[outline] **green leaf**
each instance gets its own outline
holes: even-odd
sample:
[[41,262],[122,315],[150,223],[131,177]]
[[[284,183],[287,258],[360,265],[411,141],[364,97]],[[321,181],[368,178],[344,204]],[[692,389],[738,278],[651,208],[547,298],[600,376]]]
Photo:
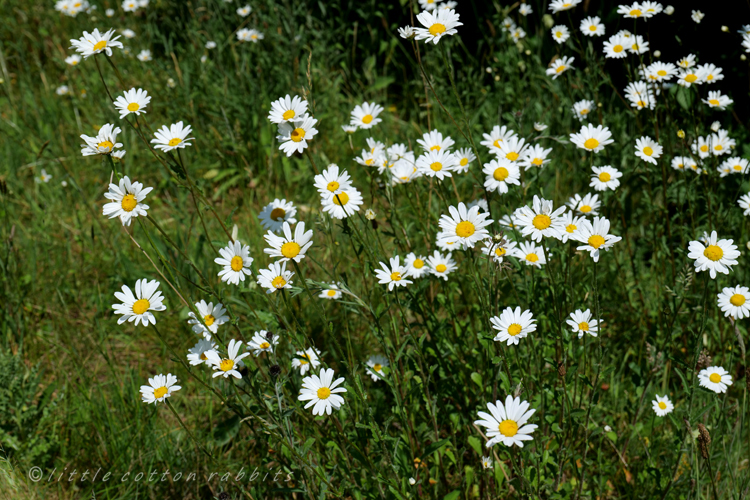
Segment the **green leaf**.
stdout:
[[460,494],[460,490],[454,490],[445,496],[443,500],[454,500],[458,498]]
[[433,443],[426,448],[422,458],[427,457],[431,455],[440,448],[450,442],[450,439],[446,438],[434,443]]
[[473,436],[469,436],[468,439],[468,443],[475,452],[480,455],[482,454],[481,442],[480,441],[477,437]]
[[476,372],[472,372],[470,376],[472,381],[478,386],[481,388],[483,388],[482,378],[481,375]]

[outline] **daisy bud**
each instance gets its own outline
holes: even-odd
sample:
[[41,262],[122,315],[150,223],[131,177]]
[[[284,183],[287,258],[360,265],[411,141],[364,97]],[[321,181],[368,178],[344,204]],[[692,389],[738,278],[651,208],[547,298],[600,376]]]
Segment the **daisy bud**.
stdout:
[[543,23],[546,27],[547,29],[552,28],[555,22],[551,15],[547,14],[545,14],[542,19]]
[[412,477],[413,478],[409,478],[409,484],[412,485],[412,486],[416,484],[416,480]]
[[658,50],[655,50],[653,54],[655,58],[660,58],[661,54],[662,53]]
[[531,55],[531,51],[527,49],[525,52],[525,55],[529,56]]
[[674,7],[670,5],[668,5],[664,10],[665,14],[670,15],[672,15],[674,12]]
[[744,61],[746,60],[746,57],[743,53],[740,57],[741,60]]
[[685,134],[684,130],[680,129],[677,132],[677,134],[678,138],[683,139],[685,138]]
[[717,133],[721,126],[721,123],[718,121],[714,121],[711,126],[711,130]]
[[176,83],[173,78],[169,78],[167,81],[167,86],[170,88],[174,88],[176,87]]
[[722,26],[721,29],[722,32],[728,32],[729,30],[730,29],[726,26]]
[[487,67],[486,70],[487,73],[492,73],[492,71],[493,71],[491,67]]
[[368,209],[365,211],[365,215],[366,219],[370,220],[374,220],[376,218],[376,214],[372,209]]
[[281,373],[281,367],[278,365],[272,365],[269,370],[272,377],[274,378],[278,377]]
[[231,235],[233,241],[236,241],[238,237],[238,228],[237,224],[234,224]]
[[609,425],[605,425],[604,428],[605,432],[611,432],[612,430],[610,426]]

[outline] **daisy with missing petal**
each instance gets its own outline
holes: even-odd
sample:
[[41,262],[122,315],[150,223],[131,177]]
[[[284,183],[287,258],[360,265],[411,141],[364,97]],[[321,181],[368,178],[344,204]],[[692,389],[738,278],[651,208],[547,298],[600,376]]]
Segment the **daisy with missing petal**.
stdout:
[[582,0],[553,0],[550,4],[548,8],[552,13],[556,13],[571,9],[578,5]]
[[273,353],[273,346],[278,345],[279,341],[279,336],[264,330],[257,332],[255,332],[253,337],[247,346],[247,350],[252,351],[255,357],[257,357],[264,352]]
[[593,319],[590,309],[583,311],[579,309],[570,314],[570,318],[566,320],[567,324],[572,328],[573,333],[577,333],[580,340],[586,332],[587,333],[596,338],[598,334],[598,326],[599,320]]
[[329,283],[327,289],[322,289],[318,297],[330,300],[337,300],[341,298],[342,294],[337,283]]
[[593,224],[586,219],[581,220],[581,226],[577,234],[574,235],[574,239],[584,244],[576,248],[580,251],[589,251],[594,262],[598,262],[601,250],[607,250],[622,239],[621,237],[608,234],[610,227],[610,221],[603,217],[594,217]]
[[149,206],[143,203],[147,194],[152,191],[153,187],[143,188],[143,183],[137,182],[132,182],[126,175],[119,182],[119,186],[113,183],[109,185],[109,190],[104,196],[111,201],[103,206],[103,215],[108,216],[110,218],[119,217],[123,226],[129,226],[132,218],[140,216],[146,216]]
[[332,409],[338,410],[344,403],[344,399],[339,394],[347,391],[344,387],[337,387],[346,380],[343,377],[333,380],[334,374],[334,369],[322,369],[319,375],[313,375],[304,378],[298,399],[300,401],[308,401],[304,408],[313,407],[312,414],[321,416],[324,414],[331,415]]
[[267,288],[266,293],[270,294],[282,289],[287,289],[291,288],[292,280],[294,273],[286,270],[286,262],[272,262],[267,269],[260,269],[258,272],[257,283],[263,288]]
[[411,26],[403,26],[405,27],[400,27],[398,28],[398,32],[399,36],[403,39],[410,39],[415,37],[416,36],[416,32],[415,32],[413,27]]
[[524,206],[517,209],[514,213],[517,224],[523,235],[529,237],[536,242],[540,242],[543,237],[552,237],[560,239],[564,230],[563,223],[561,216],[565,210],[565,206],[561,206],[557,210],[553,210],[553,202],[534,195],[532,207]]
[[500,226],[511,229],[515,229],[517,226],[517,220],[514,214],[509,214],[511,215],[506,215],[502,216],[498,222]]
[[514,251],[514,256],[520,259],[528,266],[534,266],[539,268],[547,263],[541,246],[536,246],[535,242],[520,242],[518,248]]
[[190,365],[195,366],[203,364],[211,365],[205,352],[218,349],[217,345],[211,341],[202,338],[197,341],[194,347],[189,350],[187,356]]
[[718,295],[718,307],[724,312],[726,317],[731,317],[737,319],[742,319],[746,317],[750,317],[750,288],[738,285],[735,287],[726,287]]
[[525,424],[537,410],[531,408],[529,403],[508,395],[504,404],[499,400],[493,404],[488,402],[487,406],[490,413],[478,412],[479,419],[474,424],[487,428],[486,435],[490,439],[485,446],[489,448],[496,444],[501,443],[509,447],[513,446],[524,447],[523,442],[533,440],[531,434],[539,426],[532,424]]
[[165,125],[154,133],[155,138],[150,141],[155,148],[166,152],[192,145],[189,141],[195,139],[187,136],[193,131],[190,125],[184,126],[182,121],[170,125],[169,128]]
[[411,252],[405,257],[406,276],[412,278],[420,278],[430,271],[426,264],[426,257]]
[[313,369],[320,365],[319,356],[320,352],[314,348],[309,348],[304,351],[297,351],[296,354],[298,356],[292,359],[292,368],[300,368],[300,374],[304,376],[304,375],[308,370]]
[[226,315],[226,310],[221,303],[213,304],[212,302],[206,303],[204,299],[194,304],[201,319],[197,318],[194,312],[189,312],[189,318],[188,323],[192,325],[192,329],[195,333],[203,335],[207,340],[211,340],[211,334],[216,334],[219,326],[229,321],[230,317]]
[[570,34],[568,28],[564,25],[557,25],[552,27],[551,32],[553,40],[559,44],[563,43],[569,38]]
[[264,237],[271,248],[264,249],[264,253],[266,253],[273,258],[279,258],[279,262],[284,262],[291,259],[299,263],[312,244],[313,230],[305,231],[305,222],[299,222],[296,226],[293,235],[289,223],[284,222],[283,227],[283,236],[279,236],[270,230]]
[[474,161],[476,157],[470,148],[462,148],[454,153],[455,165],[454,170],[458,173],[465,173],[469,171],[470,163]]
[[351,187],[351,179],[348,173],[342,170],[335,164],[330,164],[327,168],[314,178],[314,184],[319,193],[326,198],[342,192],[342,191]]
[[239,285],[239,282],[245,280],[245,275],[250,275],[251,271],[250,267],[253,261],[249,254],[249,245],[242,245],[239,241],[229,242],[227,246],[219,250],[220,256],[213,261],[224,268],[217,274],[221,279],[229,284]]
[[388,284],[388,290],[391,291],[396,287],[406,286],[412,283],[412,281],[407,279],[409,276],[408,269],[405,265],[401,265],[399,256],[390,258],[390,267],[384,262],[379,263],[382,269],[375,269],[375,274],[379,284]]
[[115,100],[114,105],[120,113],[120,117],[121,119],[131,113],[138,115],[146,112],[145,108],[150,102],[151,98],[148,94],[148,92],[142,89],[131,88],[130,90],[125,92]]
[[619,187],[620,183],[619,179],[623,174],[616,169],[608,165],[607,166],[597,167],[592,167],[593,174],[589,186],[594,188],[596,191],[615,190]]
[[493,259],[495,263],[500,264],[502,263],[507,255],[513,255],[517,244],[504,238],[500,241],[494,241],[494,239],[488,239],[484,241],[484,246],[482,249],[483,253]]
[[476,243],[490,236],[486,226],[492,225],[493,220],[488,218],[490,213],[484,212],[480,213],[480,208],[477,206],[468,209],[464,203],[460,202],[457,207],[449,206],[449,215],[444,214],[440,216],[439,225],[446,238],[457,241],[465,247],[473,248]]
[[708,270],[711,278],[715,280],[717,272],[725,274],[729,274],[732,265],[736,265],[739,262],[735,259],[741,255],[731,240],[723,239],[719,240],[716,231],[712,231],[705,244],[700,241],[690,241],[688,249],[689,253],[688,258],[693,259],[696,272]]
[[463,246],[459,243],[455,237],[449,237],[444,231],[439,231],[436,236],[436,244],[439,248],[448,252],[463,248]]
[[564,56],[563,58],[555,59],[545,71],[546,75],[550,76],[554,79],[556,79],[566,71],[574,69],[572,65],[575,59],[574,57],[568,57]]
[[289,94],[271,103],[271,109],[269,113],[268,118],[272,123],[279,124],[283,122],[290,122],[295,119],[299,119],[305,116],[307,112],[307,101],[295,95],[292,99]]
[[745,216],[749,216],[750,214],[750,193],[748,193],[744,195],[738,200],[738,205],[744,210],[743,215]]
[[663,417],[672,412],[674,408],[673,403],[669,399],[667,395],[661,396],[655,394],[655,400],[652,401],[652,408],[658,417]]
[[86,143],[81,145],[81,155],[86,156],[112,154],[116,148],[122,147],[122,143],[117,142],[117,136],[121,131],[120,127],[116,127],[112,124],[107,123],[101,127],[95,137],[91,137],[84,134],[79,137]]
[[643,161],[654,164],[658,164],[656,160],[660,157],[663,150],[662,146],[648,136],[644,136],[636,140],[636,144],[635,146],[636,150],[635,155],[640,157]]
[[696,62],[696,56],[693,54],[689,54],[689,55],[681,59],[677,62],[677,64],[680,68],[687,69],[692,67],[695,66]]
[[698,375],[700,386],[711,390],[717,393],[726,393],[728,386],[732,385],[732,377],[723,367],[717,366],[711,366],[700,371]]
[[112,37],[116,30],[112,29],[101,34],[97,28],[91,33],[84,31],[82,36],[79,40],[71,39],[70,41],[72,45],[70,48],[75,48],[85,59],[97,53],[105,52],[107,56],[112,56],[112,48],[123,48],[122,42],[116,41],[120,36]]
[[455,156],[446,149],[442,150],[437,150],[429,151],[420,156],[416,161],[416,167],[421,174],[430,177],[436,177],[439,181],[447,177],[451,177],[451,172],[454,168],[456,161]]
[[322,200],[323,211],[330,214],[332,218],[343,219],[348,217],[359,211],[360,207],[363,203],[363,199],[360,192],[353,187],[349,188]]
[[499,154],[501,145],[505,142],[517,137],[514,131],[504,126],[501,127],[496,125],[489,134],[483,133],[484,140],[479,143],[488,148],[492,154]]
[[507,307],[500,315],[490,318],[491,325],[494,329],[500,331],[493,340],[501,342],[507,342],[507,346],[514,345],[518,345],[520,339],[525,337],[530,333],[536,330],[535,320],[530,310],[522,311],[518,306],[514,311],[511,307]]
[[616,58],[618,59],[627,57],[628,39],[621,35],[614,35],[604,42],[603,47],[604,54],[606,58]]
[[279,148],[282,151],[289,157],[296,152],[301,154],[308,146],[308,141],[312,139],[319,131],[314,127],[318,120],[310,116],[306,115],[290,122],[283,122],[278,125],[278,131],[277,139],[280,143]]
[[389,365],[389,360],[385,357],[381,355],[372,355],[366,363],[368,373],[375,382],[380,381],[384,375],[383,368],[387,368]]
[[350,125],[365,129],[369,129],[376,125],[383,120],[377,117],[385,109],[378,104],[365,102],[361,105],[356,105],[351,114]]
[[567,243],[569,239],[574,237],[578,230],[581,225],[581,220],[584,218],[580,216],[575,216],[572,211],[569,211],[564,213],[562,217],[564,222],[563,222],[565,229],[562,233],[561,239],[562,243]]
[[284,223],[295,224],[297,221],[295,217],[297,210],[292,202],[287,202],[286,199],[274,199],[274,201],[265,206],[258,216],[263,227],[270,230],[278,233],[282,231]]
[[601,125],[595,127],[591,124],[587,124],[582,127],[579,133],[570,134],[570,141],[578,147],[596,153],[598,153],[603,150],[605,146],[613,143],[612,137],[608,128]]
[[443,255],[439,251],[435,250],[432,256],[427,257],[427,263],[430,273],[439,278],[443,278],[446,282],[448,279],[448,275],[457,268],[455,262],[452,258],[450,253]]
[[591,17],[590,16],[583,19],[580,24],[580,30],[583,35],[591,37],[598,36],[603,36],[605,33],[605,27],[598,16]]
[[180,390],[181,386],[176,385],[178,381],[177,377],[169,373],[166,375],[160,374],[148,379],[149,385],[144,385],[140,387],[142,401],[149,404],[159,402],[165,402],[165,399],[171,396],[173,392]]
[[163,298],[160,291],[156,291],[160,284],[157,280],[149,281],[145,279],[136,280],[135,287],[135,295],[128,286],[122,285],[122,292],[115,292],[115,297],[123,303],[112,306],[116,314],[121,315],[118,321],[118,325],[127,321],[132,323],[134,320],[136,327],[140,322],[145,327],[151,323],[155,325],[155,315],[150,311],[163,311],[167,309],[163,302]]
[[447,10],[443,9],[439,9],[434,12],[424,11],[417,15],[417,20],[422,24],[423,28],[415,28],[416,36],[416,40],[425,40],[427,43],[432,42],[436,45],[443,36],[452,35],[457,33],[456,27],[464,25],[459,20],[459,15],[452,9]]
[[583,121],[587,119],[588,115],[595,107],[594,101],[588,100],[582,100],[577,102],[573,104],[572,110],[574,114],[579,121]]
[[207,351],[206,353],[209,363],[215,371],[213,375],[213,379],[222,376],[225,378],[232,376],[238,379],[243,378],[238,370],[245,364],[241,360],[251,354],[247,352],[239,354],[240,347],[242,346],[242,341],[231,339],[227,346],[227,356],[222,358],[216,350]]
[[509,185],[520,185],[520,168],[513,162],[502,158],[498,160],[492,160],[484,165],[483,172],[486,176],[484,186],[487,191],[496,191],[500,194],[508,193]]
[[725,108],[733,103],[733,100],[726,95],[724,95],[719,91],[708,91],[708,98],[703,100],[704,103],[713,108],[717,108],[720,110],[724,110]]

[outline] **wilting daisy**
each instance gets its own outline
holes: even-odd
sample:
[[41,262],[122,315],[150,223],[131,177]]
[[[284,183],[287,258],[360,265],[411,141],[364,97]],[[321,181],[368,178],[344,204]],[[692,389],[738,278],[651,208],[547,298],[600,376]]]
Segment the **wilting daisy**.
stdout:
[[545,124],[540,122],[534,122],[534,127],[535,131],[540,132],[542,132],[548,128],[549,127]]
[[338,410],[344,403],[344,398],[337,394],[346,392],[345,387],[337,387],[346,380],[343,377],[333,380],[334,374],[334,369],[324,369],[320,371],[320,375],[313,375],[304,378],[298,399],[300,401],[308,401],[304,408],[313,407],[312,414],[322,416],[324,413],[330,415],[333,409]]
[[247,350],[253,351],[254,356],[258,357],[262,352],[273,352],[273,346],[278,345],[279,341],[279,336],[264,330],[257,332],[255,332],[252,339],[247,345]]
[[448,279],[448,275],[457,268],[455,262],[452,258],[450,253],[443,255],[436,249],[433,254],[426,259],[429,271],[433,275],[439,278],[443,278],[446,282]]
[[673,403],[669,399],[667,395],[662,396],[656,395],[655,396],[656,399],[652,401],[652,408],[658,417],[663,417],[672,412],[674,408]]
[[722,292],[717,295],[719,308],[724,312],[726,317],[731,317],[737,319],[742,319],[746,317],[750,317],[750,288],[738,285],[735,287],[729,287],[723,288]]
[[715,280],[717,272],[728,274],[732,266],[738,263],[736,259],[740,254],[732,240],[723,239],[719,240],[716,231],[712,231],[705,244],[700,241],[690,241],[688,249],[689,253],[687,257],[696,261],[694,263],[696,272],[708,270],[711,278]]
[[292,202],[287,202],[286,199],[273,199],[275,200],[264,207],[258,216],[263,227],[272,231],[279,233],[283,228],[285,222],[292,224],[297,222],[295,217],[297,210]]
[[615,190],[619,187],[620,183],[619,179],[623,174],[616,169],[607,165],[608,166],[596,167],[592,167],[593,174],[589,186],[598,191],[604,191],[608,189]]
[[513,255],[523,261],[526,265],[541,268],[541,266],[546,264],[546,259],[541,246],[536,246],[534,242],[520,242],[518,247],[515,251]]
[[567,324],[572,328],[573,333],[577,333],[580,340],[586,332],[587,333],[596,338],[598,334],[598,325],[599,321],[592,318],[591,310],[587,309],[583,311],[579,309],[570,314],[570,318],[566,320]]
[[319,351],[314,348],[309,348],[304,351],[297,351],[296,354],[298,356],[292,359],[292,368],[300,368],[300,374],[304,375],[308,370],[313,369],[320,365],[319,356]]
[[484,140],[480,142],[480,144],[489,148],[491,153],[496,154],[500,153],[500,148],[503,143],[517,136],[513,130],[509,129],[505,126],[500,127],[496,125],[489,134],[483,133]]
[[379,283],[380,284],[388,284],[388,290],[392,291],[394,287],[406,286],[412,283],[412,281],[408,280],[408,270],[406,266],[400,264],[400,257],[397,256],[390,258],[390,267],[384,262],[379,263],[382,269],[375,269],[374,271]]
[[229,284],[239,285],[239,282],[245,280],[245,275],[250,275],[251,271],[250,267],[253,261],[249,254],[249,245],[242,245],[239,241],[229,242],[227,246],[219,250],[220,257],[215,259],[214,262],[224,267],[218,274],[221,279]]
[[526,423],[536,410],[531,408],[529,403],[508,395],[504,404],[499,400],[494,403],[487,403],[489,414],[482,411],[478,412],[479,419],[474,424],[487,428],[486,435],[490,439],[485,445],[488,449],[499,442],[509,447],[515,445],[523,447],[523,441],[533,440],[531,434],[538,426]]
[[572,110],[574,114],[579,121],[584,121],[595,106],[594,101],[588,100],[582,100],[577,102],[573,104]]
[[263,237],[271,247],[264,250],[271,258],[279,258],[279,262],[284,262],[291,259],[299,263],[312,244],[313,230],[305,231],[305,222],[299,222],[295,227],[293,235],[289,223],[283,222],[283,236],[279,236],[270,231]]
[[97,53],[105,52],[107,56],[112,56],[112,48],[123,48],[122,42],[116,41],[120,36],[112,37],[116,30],[112,29],[101,34],[97,28],[91,33],[84,31],[82,36],[79,40],[71,39],[70,41],[72,45],[71,48],[75,48],[85,59]]
[[637,138],[635,147],[636,151],[635,155],[648,163],[657,164],[657,160],[661,155],[663,149],[662,146],[648,136],[644,136],[638,139]]
[[733,100],[726,95],[724,95],[719,91],[708,91],[708,98],[703,100],[704,103],[713,108],[717,108],[720,110],[724,110],[725,108],[733,103]]
[[369,129],[376,125],[383,120],[377,117],[385,109],[381,106],[374,103],[364,102],[363,104],[355,106],[355,107],[351,113],[350,125],[365,129]]
[[319,131],[314,127],[317,122],[316,118],[306,115],[289,122],[283,122],[278,124],[278,131],[277,140],[280,142],[279,149],[289,157],[296,152],[301,154],[308,146],[308,141],[314,137]]
[[177,377],[169,373],[166,375],[160,374],[148,379],[149,385],[144,385],[140,387],[140,390],[143,402],[148,403],[164,402],[166,398],[171,396],[173,392],[180,390],[181,386],[176,385],[178,381]]
[[595,217],[593,223],[589,222],[586,218],[581,220],[581,226],[577,234],[574,235],[574,239],[584,244],[577,247],[577,250],[589,251],[594,262],[598,262],[601,250],[607,250],[613,245],[621,240],[621,237],[608,234],[610,227],[610,221],[603,217]]
[[502,263],[506,255],[512,255],[517,243],[503,239],[499,242],[492,239],[486,239],[484,242],[484,247],[482,248],[482,252],[490,257],[498,264]]
[[487,191],[496,191],[500,194],[508,193],[509,185],[520,185],[520,170],[516,163],[510,161],[503,158],[497,160],[492,160],[488,163],[484,164],[483,172],[486,176],[484,186]]
[[570,135],[570,141],[578,147],[590,151],[597,153],[603,150],[605,146],[614,142],[611,138],[611,134],[608,128],[601,125],[595,127],[591,124],[587,124],[582,127],[579,133],[574,133]]
[[131,113],[138,115],[146,112],[144,108],[149,104],[151,98],[145,90],[139,88],[139,89],[132,88],[128,91],[124,92],[122,96],[118,96],[113,105],[119,110],[121,119]]
[[211,340],[211,334],[216,334],[219,326],[229,321],[229,317],[226,310],[221,303],[213,304],[212,302],[206,303],[204,299],[194,304],[201,319],[197,318],[194,312],[190,311],[188,315],[190,318],[187,323],[192,325],[192,329],[195,333],[203,335],[207,340]]
[[508,306],[499,317],[497,315],[489,319],[493,329],[500,331],[493,340],[501,342],[507,342],[507,345],[518,345],[520,339],[525,337],[530,333],[536,330],[536,322],[530,310],[523,311],[519,306],[514,309]]
[[454,168],[457,173],[463,173],[468,172],[471,161],[472,162],[477,158],[472,151],[468,148],[462,148],[455,152],[454,155],[455,163],[456,163]]
[[551,32],[553,40],[559,44],[563,43],[569,38],[570,34],[568,28],[564,25],[556,25],[551,28]]
[[278,290],[291,288],[292,278],[294,273],[286,270],[286,262],[272,262],[267,269],[260,269],[258,272],[257,283],[262,287],[267,289],[266,292],[268,294],[276,292]]
[[616,58],[618,59],[627,57],[627,53],[628,39],[621,35],[614,35],[603,43],[603,50],[606,58]]
[[139,216],[146,216],[149,206],[143,203],[147,194],[152,191],[153,187],[143,188],[143,183],[137,182],[132,182],[126,175],[119,181],[119,185],[112,183],[109,186],[109,190],[104,196],[111,201],[103,206],[103,215],[108,216],[110,218],[119,217],[124,226],[129,226],[132,218]]
[[696,10],[693,10],[691,14],[691,18],[695,23],[699,24],[702,20],[705,15],[705,14],[700,11]]
[[314,176],[314,184],[321,196],[328,197],[342,192],[342,191],[351,187],[351,179],[349,175],[346,171],[340,170],[336,164],[331,164],[318,175]]
[[439,181],[447,177],[451,177],[451,172],[454,168],[456,161],[455,156],[447,150],[433,150],[425,153],[416,159],[416,167],[421,174],[430,177],[436,177]]
[[337,284],[333,283],[329,283],[327,289],[322,290],[318,297],[330,300],[337,300],[341,298],[342,294]]
[[561,217],[562,214],[565,210],[565,206],[558,207],[557,211],[553,209],[552,201],[543,199],[534,194],[532,207],[524,206],[517,209],[514,214],[517,224],[524,236],[529,236],[533,240],[537,242],[541,241],[543,237],[552,237],[560,239],[564,230]]
[[150,141],[155,148],[166,152],[192,145],[189,141],[195,139],[187,136],[193,131],[190,125],[184,126],[182,120],[175,124],[171,124],[168,128],[166,124],[154,133],[155,138]]
[[308,102],[297,96],[291,98],[289,94],[271,103],[271,109],[267,118],[273,123],[278,124],[284,122],[289,122],[302,117],[306,115]]
[[546,75],[550,76],[554,79],[557,79],[560,75],[569,70],[574,69],[572,65],[575,59],[574,57],[568,57],[564,56],[564,57],[554,60],[546,70]]
[[127,321],[132,323],[134,320],[136,326],[141,323],[145,326],[156,323],[154,314],[150,311],[162,311],[166,310],[161,292],[156,290],[160,285],[159,281],[153,280],[140,279],[135,282],[135,295],[128,286],[122,285],[122,292],[115,292],[115,297],[123,303],[112,306],[116,314],[121,315],[118,321],[118,325]]
[[193,348],[189,349],[187,356],[189,363],[193,366],[204,364],[210,365],[211,364],[208,360],[206,353],[212,350],[217,350],[216,344],[209,340],[202,338],[200,338]]
[[587,216],[590,215],[597,215],[600,206],[600,202],[598,199],[598,195],[589,193],[582,198],[577,194],[571,197],[567,204],[571,209]]
[[583,35],[592,37],[597,36],[603,36],[605,33],[605,26],[601,22],[600,18],[596,16],[592,17],[590,16],[583,19],[580,24],[580,30]]
[[231,339],[228,344],[226,357],[222,357],[216,350],[207,351],[206,353],[209,363],[215,371],[213,378],[222,376],[225,378],[232,376],[238,379],[243,378],[238,370],[245,364],[241,360],[251,354],[247,352],[239,354],[240,347],[242,346],[242,341]]
[[322,199],[322,203],[323,211],[330,214],[331,217],[338,219],[343,219],[348,217],[359,211],[364,201],[360,192],[355,187],[350,187],[338,193]]
[[552,150],[552,148],[545,149],[540,145],[529,146],[524,153],[522,157],[519,161],[519,164],[525,168],[537,167],[541,168],[551,161],[547,157]]
[[399,36],[404,39],[410,39],[415,37],[416,35],[415,29],[411,26],[406,26],[402,27],[399,27],[398,30]]
[[700,386],[711,390],[717,393],[726,393],[728,386],[732,385],[732,377],[723,367],[717,366],[711,366],[700,371],[698,375]]
[[417,20],[422,24],[423,28],[415,28],[416,36],[416,40],[425,40],[427,43],[432,42],[436,45],[443,36],[452,35],[457,33],[456,27],[464,25],[459,20],[459,15],[453,10],[439,9],[433,12],[424,11],[417,15]]
[[480,213],[479,207],[474,207],[468,210],[464,203],[460,202],[457,207],[449,206],[449,215],[443,214],[440,218],[439,225],[444,233],[446,238],[457,241],[465,247],[473,248],[475,243],[489,237],[489,233],[485,227],[493,223],[493,219],[487,219],[490,214],[486,212]]
[[417,256],[413,251],[405,257],[406,276],[412,278],[420,278],[430,270],[426,265],[426,258],[423,256]]
[[381,355],[372,355],[366,363],[368,373],[375,382],[379,381],[383,375],[383,368],[389,367],[389,362],[387,358]]
[[80,136],[86,144],[81,145],[81,154],[84,156],[113,154],[115,148],[122,148],[122,143],[117,142],[117,136],[121,131],[120,127],[116,127],[112,124],[107,123],[102,126],[95,137],[91,137],[84,134]]
[[[481,462],[483,469],[493,469],[493,460],[488,456],[483,456],[481,460]],[[521,5],[525,5],[527,4],[523,4]]]

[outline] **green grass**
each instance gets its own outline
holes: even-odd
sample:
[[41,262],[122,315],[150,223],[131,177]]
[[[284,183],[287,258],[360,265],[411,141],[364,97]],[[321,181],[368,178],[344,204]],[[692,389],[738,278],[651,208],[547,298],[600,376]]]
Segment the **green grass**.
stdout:
[[[9,21],[0,26],[0,201],[0,305],[0,487],[13,498],[219,498],[224,491],[234,498],[710,498],[742,498],[749,486],[745,319],[732,324],[715,304],[721,288],[746,283],[748,226],[736,199],[750,188],[744,176],[718,177],[716,157],[703,163],[707,176],[673,170],[668,163],[719,120],[738,143],[733,155],[749,157],[746,128],[731,111],[714,111],[701,103],[707,86],[664,90],[654,112],[625,107],[617,74],[633,75],[638,59],[603,60],[600,39],[573,39],[557,47],[540,19],[547,7],[535,1],[529,18],[509,13],[529,34],[517,48],[499,28],[510,7],[465,4],[458,7],[465,25],[435,46],[399,39],[395,29],[410,21],[409,4],[258,2],[245,22],[235,13],[238,3],[152,1],[146,10],[104,18],[104,4],[91,16],[60,17],[51,1],[10,2],[4,6]],[[509,257],[501,267],[489,262],[478,249],[453,252],[459,268],[445,281],[429,276],[390,294],[373,276],[379,262],[396,255],[433,253],[439,217],[452,205],[485,197],[480,162],[443,184],[425,178],[390,187],[387,176],[354,162],[370,136],[387,144],[404,143],[419,156],[418,138],[435,127],[463,148],[476,142],[482,163],[491,157],[479,141],[495,124],[506,125],[528,141],[553,149],[549,166],[524,172],[524,183],[503,196],[487,193],[495,221],[539,195],[560,204],[589,192],[590,166],[612,165],[624,173],[619,189],[600,193],[601,210],[622,240],[596,264],[573,244],[548,239],[549,263],[537,271]],[[166,280],[191,304],[203,299],[224,304],[236,319],[218,331],[222,344],[266,328],[282,336],[275,356],[248,357],[241,382],[212,379],[206,367],[186,369],[181,360],[198,339],[187,324],[189,310]],[[315,232],[313,245],[295,273],[292,291],[267,295],[253,282],[256,272],[270,263],[257,214],[275,197],[295,201],[299,219]],[[141,217],[128,228],[100,214],[113,169],[108,157],[80,157],[80,137],[109,122],[119,125],[126,155],[115,170],[154,188],[145,202],[168,238]],[[303,380],[290,361],[312,342],[321,351],[324,364],[346,379],[345,405],[329,417],[316,418],[296,400]],[[536,408],[534,440],[522,448],[485,448],[476,413],[514,393]],[[287,94],[305,96],[318,123],[308,155],[283,156],[267,117],[271,101]],[[319,170],[333,162],[349,172],[365,200],[361,213],[342,222],[322,214],[311,158]],[[140,278],[159,279],[168,310],[157,314],[157,328],[116,324],[114,292]],[[686,247],[707,229],[734,240],[743,254],[729,276],[694,272]],[[102,54],[67,67],[70,39],[93,27],[137,32],[109,61]],[[595,156],[574,147],[567,137],[581,127],[569,108],[584,97],[601,104],[588,121],[608,125],[616,142]],[[253,279],[238,287],[219,282],[215,258],[234,227],[255,260]],[[515,347],[494,342],[489,320],[509,306],[532,310],[539,328]],[[180,120],[193,126],[194,143],[176,156],[152,154],[139,135]],[[145,88],[153,98],[137,129],[123,122],[108,98],[134,86]],[[698,388],[696,363],[703,350],[735,378],[726,395]],[[169,399],[172,406],[143,404],[138,390],[153,374],[176,373],[182,388]],[[354,106],[366,100],[386,107],[381,125],[349,136],[341,130]],[[564,322],[571,311],[599,308],[603,335],[579,340]],[[635,140],[644,134],[658,139],[665,151],[655,167],[633,156]],[[749,69],[735,57],[740,38],[728,33],[726,54],[700,57],[741,75]],[[593,4],[586,15],[601,15],[609,34],[635,27],[606,5],[600,13]],[[576,56],[575,70],[551,81],[543,72],[554,55]],[[371,354],[384,354],[392,363],[384,381],[371,381],[364,364]],[[321,282],[340,281],[349,292],[338,302],[317,299]],[[672,18],[662,13],[649,23],[669,31],[692,21],[680,7]],[[677,408],[666,418],[656,418],[650,406],[655,394],[668,394]],[[266,34],[259,44],[237,44],[233,31],[243,24]],[[708,427],[712,442],[704,459],[695,438],[699,423]],[[577,29],[583,6],[554,20]],[[141,49],[151,49],[154,60],[144,64],[134,57]],[[744,92],[725,80],[714,85],[725,93]],[[46,472],[41,482],[30,480],[31,466]],[[43,167],[53,177],[49,183],[34,182]],[[493,469],[483,471],[481,457],[492,455]],[[362,216],[368,207],[376,213],[375,225]],[[72,94],[60,97],[54,90],[64,83]],[[537,120],[550,126],[543,134],[533,131]],[[219,43],[211,52],[203,47],[209,38]],[[191,182],[179,175],[182,160]]]

